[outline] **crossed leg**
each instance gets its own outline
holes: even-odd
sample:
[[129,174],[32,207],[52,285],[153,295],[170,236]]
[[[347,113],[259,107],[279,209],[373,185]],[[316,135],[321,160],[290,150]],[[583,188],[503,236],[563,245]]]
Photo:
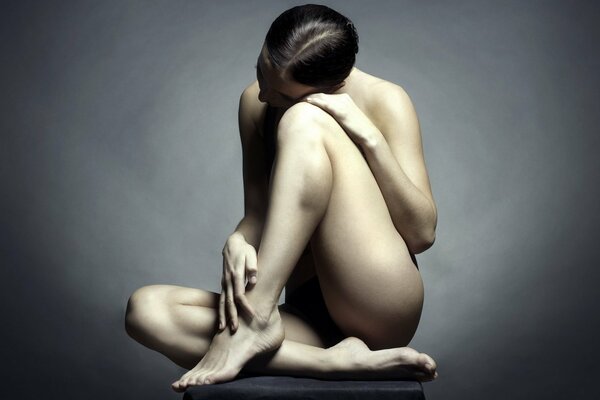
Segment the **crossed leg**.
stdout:
[[[327,348],[320,337],[319,332],[295,315],[282,311],[281,315],[285,329],[285,339],[277,351],[271,354],[261,354],[250,360],[243,368],[243,373],[315,377],[321,379],[378,379],[412,377],[421,381],[431,380],[436,376],[420,367],[429,362],[435,371],[435,361],[425,354],[408,348],[396,348],[372,351],[359,338],[349,337],[334,346]],[[213,292],[171,285],[149,285],[136,290],[129,299],[126,316],[126,329],[129,335],[143,345],[161,353],[178,365],[191,371],[208,351],[213,336],[218,332],[216,326],[219,295]],[[188,384],[175,388],[181,392]]]
[[[258,314],[252,319],[240,318],[238,330],[233,335],[228,329],[215,334],[200,362],[179,381],[174,384],[174,389],[180,390],[191,384],[207,384],[233,379],[244,366],[279,369],[289,374],[295,368],[304,374],[323,374],[315,366],[314,360],[330,357],[334,349],[351,348],[347,353],[360,354],[364,362],[373,354],[393,356],[387,365],[388,371],[393,370],[396,377],[419,378],[418,373],[434,377],[435,363],[430,357],[409,348],[383,349],[372,353],[359,338],[348,338],[330,349],[324,349],[303,343],[285,339],[284,322],[276,304],[280,294],[295,264],[303,250],[327,214],[334,181],[332,162],[324,145],[324,133],[333,127],[323,120],[322,111],[310,105],[300,103],[289,109],[280,121],[278,133],[278,151],[274,166],[269,206],[258,256],[259,274],[258,283],[245,295]],[[383,339],[371,336],[370,340],[380,348]],[[351,363],[346,363],[338,372],[355,366]],[[361,376],[367,379],[371,363]],[[385,376],[379,371],[378,378]],[[175,340],[173,334],[169,340]]]

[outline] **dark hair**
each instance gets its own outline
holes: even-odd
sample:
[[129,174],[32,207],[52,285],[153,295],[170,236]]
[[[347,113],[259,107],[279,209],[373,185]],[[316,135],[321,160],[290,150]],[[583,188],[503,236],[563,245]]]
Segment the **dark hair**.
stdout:
[[316,87],[331,87],[343,82],[350,73],[354,65],[358,48],[358,35],[353,23],[346,17],[326,6],[313,4],[307,4],[302,6],[296,6],[282,13],[272,24],[266,36],[265,42],[271,64],[299,83]]

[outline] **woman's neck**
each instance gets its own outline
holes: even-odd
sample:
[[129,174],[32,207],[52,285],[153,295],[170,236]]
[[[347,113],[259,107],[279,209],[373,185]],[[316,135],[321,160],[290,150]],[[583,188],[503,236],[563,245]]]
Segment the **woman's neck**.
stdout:
[[353,67],[350,73],[343,83],[343,86],[331,93],[333,94],[337,94],[348,93],[348,92],[355,84],[358,78],[358,77],[361,73],[362,72],[355,67]]

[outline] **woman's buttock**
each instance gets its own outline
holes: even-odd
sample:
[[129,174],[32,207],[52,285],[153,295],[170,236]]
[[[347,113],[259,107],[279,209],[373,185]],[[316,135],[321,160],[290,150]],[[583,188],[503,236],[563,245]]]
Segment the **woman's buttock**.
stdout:
[[[334,318],[340,327],[345,324],[349,327],[370,322],[376,324],[386,320],[391,324],[400,324],[414,321],[415,329],[422,309],[423,289],[420,275],[402,238],[394,226],[381,191],[365,159],[358,148],[339,126],[331,134],[326,136],[325,143],[333,168],[333,186],[328,210],[310,242],[326,301]],[[370,317],[373,321],[364,321]]]

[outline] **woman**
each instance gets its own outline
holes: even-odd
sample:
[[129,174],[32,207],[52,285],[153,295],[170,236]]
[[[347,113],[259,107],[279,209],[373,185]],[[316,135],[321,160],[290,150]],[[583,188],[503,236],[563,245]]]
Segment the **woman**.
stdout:
[[[398,86],[354,68],[359,38],[350,20],[326,6],[307,5],[288,9],[272,23],[257,61],[257,80],[243,91],[238,109],[243,156],[245,215],[223,248],[222,294],[171,285],[153,285],[138,289],[129,300],[126,321],[127,333],[144,345],[158,351],[190,371],[171,385],[178,392],[189,386],[227,381],[242,373],[310,376],[325,379],[383,379],[406,378],[424,381],[436,378],[436,363],[430,356],[406,347],[417,329],[423,303],[423,286],[414,255],[427,249],[434,241],[437,214],[425,166],[417,117],[408,95]],[[284,285],[286,289],[286,304],[276,306]]]

